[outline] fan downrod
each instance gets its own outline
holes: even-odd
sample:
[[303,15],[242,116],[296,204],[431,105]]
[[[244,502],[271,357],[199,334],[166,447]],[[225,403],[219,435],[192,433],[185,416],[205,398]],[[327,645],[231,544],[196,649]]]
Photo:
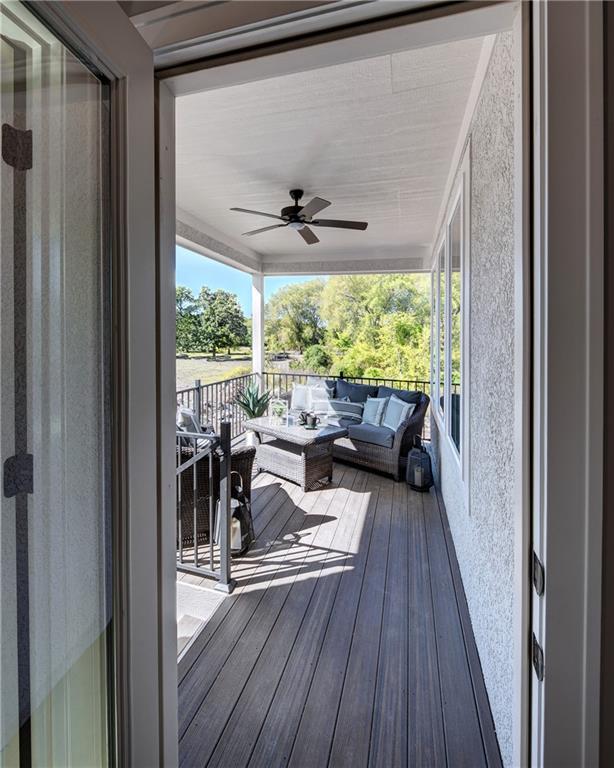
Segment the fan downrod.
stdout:
[[292,189],[294,190],[290,190],[290,197],[294,200],[295,204],[295,206],[299,207],[299,202],[298,202],[302,197],[304,195],[304,191],[301,189]]

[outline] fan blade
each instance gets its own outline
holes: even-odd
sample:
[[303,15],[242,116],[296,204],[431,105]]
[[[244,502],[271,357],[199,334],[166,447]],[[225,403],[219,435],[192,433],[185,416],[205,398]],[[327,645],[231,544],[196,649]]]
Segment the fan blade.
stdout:
[[242,233],[242,235],[246,236],[250,236],[254,235],[275,229],[280,228],[287,226],[287,224],[278,224],[270,226]]
[[241,208],[235,207],[230,209],[231,211],[235,211],[261,216],[267,217],[279,220],[284,220],[280,216],[262,212]]
[[303,238],[308,245],[314,244],[319,242],[318,238],[309,227],[305,226],[303,228],[297,231]]
[[310,218],[322,210],[331,205],[330,202],[318,197],[315,197],[301,209],[300,214],[306,218]]
[[338,220],[318,219],[310,222],[310,225],[315,226],[331,227],[336,228],[360,230],[366,230],[368,226],[368,222]]

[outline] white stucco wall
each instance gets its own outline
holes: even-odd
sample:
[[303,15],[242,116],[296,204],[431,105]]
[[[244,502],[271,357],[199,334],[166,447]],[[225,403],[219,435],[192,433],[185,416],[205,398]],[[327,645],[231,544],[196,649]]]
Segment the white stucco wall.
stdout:
[[512,765],[513,600],[514,564],[513,492],[514,364],[514,66],[511,32],[498,36],[470,128],[471,152],[471,317],[470,434],[471,478],[468,510],[458,470],[449,445],[439,434],[436,423],[432,424],[432,449],[463,579],[471,617],[504,764]]

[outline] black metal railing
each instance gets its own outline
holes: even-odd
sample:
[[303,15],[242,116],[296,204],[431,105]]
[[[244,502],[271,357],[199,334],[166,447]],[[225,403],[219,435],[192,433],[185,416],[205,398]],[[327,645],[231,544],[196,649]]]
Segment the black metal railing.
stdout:
[[234,586],[231,575],[230,539],[231,491],[230,481],[231,471],[231,423],[222,420],[218,434],[176,431],[177,569],[212,578],[218,582],[216,588],[230,593]]
[[285,372],[264,372],[263,378],[264,389],[272,391],[277,397],[285,398],[291,395],[293,384],[306,384],[308,379],[327,380],[333,380],[337,378],[341,378],[351,383],[358,383],[373,386],[385,386],[400,389],[419,391],[429,394],[430,388],[430,383],[416,378],[402,379],[396,379],[381,377],[356,377],[346,376],[342,373],[338,376],[305,373]]
[[[424,380],[415,378],[397,379],[381,377],[348,377],[341,374],[337,377],[328,375],[292,372],[269,372],[262,373],[262,382],[258,374],[252,373],[217,382],[202,384],[200,380],[195,381],[193,387],[177,390],[177,404],[194,411],[199,422],[206,429],[219,434],[223,421],[229,421],[231,430],[231,439],[235,440],[244,433],[244,422],[248,419],[242,409],[237,406],[235,397],[251,382],[258,382],[262,390],[270,390],[275,398],[290,400],[293,384],[306,383],[308,379],[316,379],[320,380],[342,378],[348,382],[418,391],[430,394],[430,383]],[[425,419],[424,437],[428,438],[429,420]]]
[[243,425],[247,417],[242,410],[236,404],[236,396],[251,382],[257,380],[257,374],[248,374],[222,381],[206,384],[202,384],[200,380],[196,380],[193,387],[187,388],[177,391],[177,403],[194,411],[200,424],[214,432],[219,433],[221,423],[229,420],[231,427],[231,438],[235,439],[245,431]]

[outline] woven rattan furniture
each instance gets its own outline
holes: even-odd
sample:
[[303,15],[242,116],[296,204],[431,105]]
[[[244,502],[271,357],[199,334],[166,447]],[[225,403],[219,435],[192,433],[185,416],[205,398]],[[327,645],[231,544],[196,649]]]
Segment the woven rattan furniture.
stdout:
[[304,491],[315,489],[332,480],[333,464],[332,446],[335,440],[347,435],[347,429],[343,427],[325,425],[315,430],[309,430],[297,424],[282,424],[274,417],[266,416],[246,421],[244,427],[257,433],[260,440],[256,455],[256,462],[258,471],[267,471],[299,484]]
[[[212,460],[212,500],[214,515],[220,492],[220,461],[216,452],[196,462],[196,485],[197,541],[198,545],[210,543],[210,490],[209,465]],[[179,549],[179,536],[181,536],[182,545],[185,549],[194,545],[194,476],[191,468],[181,474],[181,492],[180,511],[181,533],[177,532],[177,545]],[[256,448],[244,445],[232,449],[231,456],[232,487],[237,486],[240,477],[246,497],[251,501],[251,490],[252,472]],[[185,461],[192,457],[193,449],[190,445],[181,449],[181,462]]]
[[395,433],[391,448],[355,439],[350,436],[340,438],[336,440],[333,449],[333,458],[345,461],[392,475],[396,481],[405,476],[405,472],[407,461],[407,455],[413,444],[415,435],[421,435],[424,424],[424,419],[429,403],[429,397],[422,393],[416,393],[416,406],[412,414],[400,424]]

